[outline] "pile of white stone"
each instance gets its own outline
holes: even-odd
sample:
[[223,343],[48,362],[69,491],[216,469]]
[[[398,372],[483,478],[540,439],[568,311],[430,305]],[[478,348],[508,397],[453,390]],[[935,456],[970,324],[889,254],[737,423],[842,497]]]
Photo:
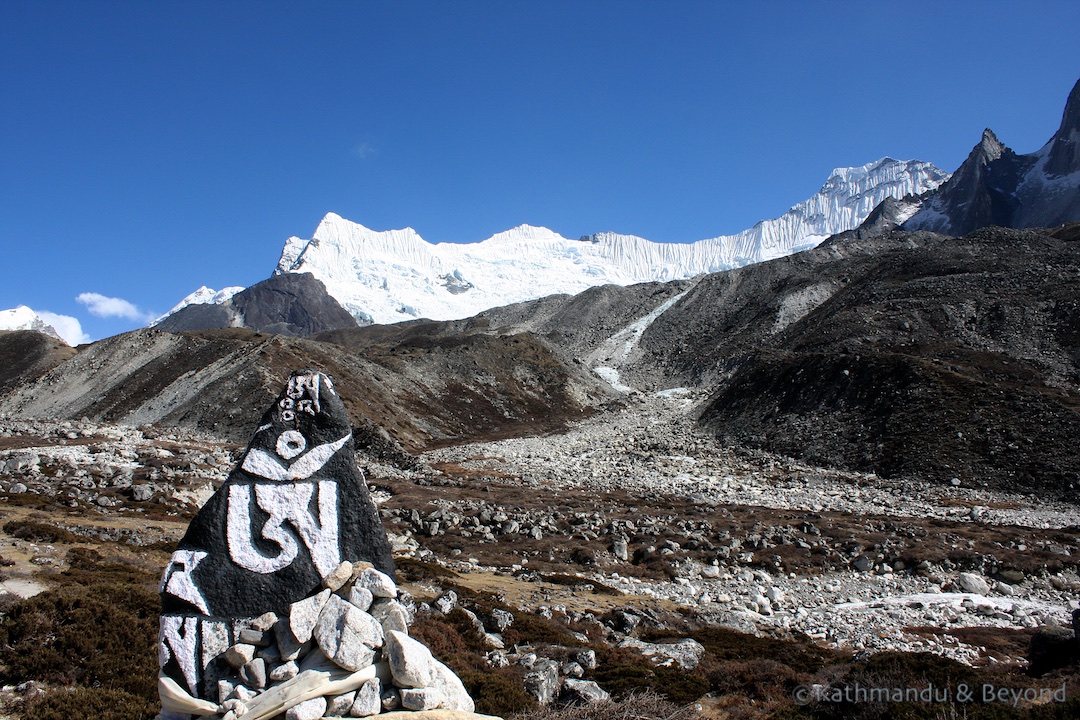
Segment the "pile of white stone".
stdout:
[[407,632],[414,615],[410,607],[398,600],[398,589],[392,579],[367,563],[343,563],[324,580],[325,589],[291,605],[285,617],[269,613],[254,619],[222,656],[234,673],[217,681],[217,702],[193,697],[164,674],[158,678],[163,710],[161,720],[194,715],[219,717],[223,720],[275,718],[283,714],[286,720],[315,720],[319,718],[398,717],[416,712],[424,713],[418,717],[475,718],[473,702],[459,678]]

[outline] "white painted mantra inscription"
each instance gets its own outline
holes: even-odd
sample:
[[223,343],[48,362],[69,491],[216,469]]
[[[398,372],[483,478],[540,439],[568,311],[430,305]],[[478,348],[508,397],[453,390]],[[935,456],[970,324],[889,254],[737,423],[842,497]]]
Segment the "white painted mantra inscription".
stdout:
[[159,667],[164,668],[170,659],[175,659],[191,694],[198,697],[199,680],[212,660],[227,650],[242,627],[246,625],[246,621],[241,621],[238,627],[227,621],[202,618],[196,616],[162,615],[160,621],[158,652],[159,656]]
[[[338,505],[337,483],[331,479],[310,482],[234,484],[229,487],[227,510],[227,546],[231,559],[238,565],[252,572],[263,574],[271,573],[289,566],[299,554],[298,539],[304,543],[321,578],[325,577],[340,564]],[[260,530],[256,528],[252,515],[252,492],[255,505],[269,516]],[[263,540],[278,548],[276,555],[265,555],[256,545],[257,540]],[[313,496],[316,492],[315,504],[317,516],[311,509]]]
[[201,592],[195,583],[192,574],[197,566],[209,554],[203,551],[191,550],[178,550],[173,553],[170,562],[163,574],[159,591],[169,593],[192,604],[204,614],[209,615],[210,611]]

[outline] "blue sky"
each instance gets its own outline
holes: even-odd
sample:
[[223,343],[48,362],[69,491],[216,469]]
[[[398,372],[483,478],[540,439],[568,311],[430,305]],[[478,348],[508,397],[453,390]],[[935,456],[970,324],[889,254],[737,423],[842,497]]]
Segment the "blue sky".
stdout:
[[21,305],[74,318],[93,340],[139,326],[200,286],[250,285],[269,276],[288,235],[309,236],[328,210],[378,230],[411,226],[429,241],[474,242],[522,223],[543,225],[569,237],[609,230],[674,243],[737,232],[812,195],[836,166],[861,165],[887,155],[956,168],[987,126],[1018,153],[1036,151],[1056,130],[1067,94],[1080,75],[1080,2],[1034,2],[584,2],[177,2],[0,0],[0,239],[7,268],[0,292],[0,309]]

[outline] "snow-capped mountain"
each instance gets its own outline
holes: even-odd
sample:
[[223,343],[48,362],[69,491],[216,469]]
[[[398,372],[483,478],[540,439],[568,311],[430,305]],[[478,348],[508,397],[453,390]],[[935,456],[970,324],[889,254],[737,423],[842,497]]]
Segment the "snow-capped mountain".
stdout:
[[19,306],[12,309],[0,310],[0,330],[10,331],[17,330],[32,330],[46,334],[58,340],[64,341],[54,327],[42,319],[37,313],[27,306]]
[[886,158],[860,167],[835,169],[819,192],[776,219],[763,221],[743,232],[686,244],[654,242],[628,234],[600,233],[572,241],[547,228],[523,225],[473,244],[429,243],[411,228],[378,232],[330,213],[322,221],[310,239],[291,237],[286,241],[275,274],[309,272],[324,283],[328,292],[361,322],[390,323],[417,318],[452,319],[468,317],[492,307],[559,293],[575,294],[593,286],[671,280],[719,271],[783,256],[815,246],[830,235],[857,227],[882,200],[920,194],[939,186],[949,175],[929,163]]
[[191,305],[220,305],[226,303],[235,295],[245,289],[243,286],[230,286],[217,291],[202,285],[200,288],[187,296],[165,314],[150,323],[151,328],[156,326],[166,318],[178,312]]

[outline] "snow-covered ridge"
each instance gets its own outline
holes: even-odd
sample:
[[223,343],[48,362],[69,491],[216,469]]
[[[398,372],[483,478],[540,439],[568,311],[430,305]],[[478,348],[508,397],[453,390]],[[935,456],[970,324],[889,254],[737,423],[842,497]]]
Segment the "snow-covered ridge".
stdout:
[[[324,283],[329,293],[362,322],[389,323],[417,318],[452,319],[468,317],[489,308],[560,293],[575,294],[597,285],[676,280],[780,257],[814,247],[830,235],[857,227],[883,199],[918,194],[939,186],[949,175],[926,162],[885,159],[859,167],[834,169],[819,192],[776,219],[766,220],[741,233],[688,243],[659,243],[631,235],[600,233],[573,241],[547,228],[522,225],[475,243],[430,243],[411,228],[376,231],[329,212],[309,240],[293,237],[286,241],[275,273],[309,272]],[[196,302],[195,293],[174,309]]]

